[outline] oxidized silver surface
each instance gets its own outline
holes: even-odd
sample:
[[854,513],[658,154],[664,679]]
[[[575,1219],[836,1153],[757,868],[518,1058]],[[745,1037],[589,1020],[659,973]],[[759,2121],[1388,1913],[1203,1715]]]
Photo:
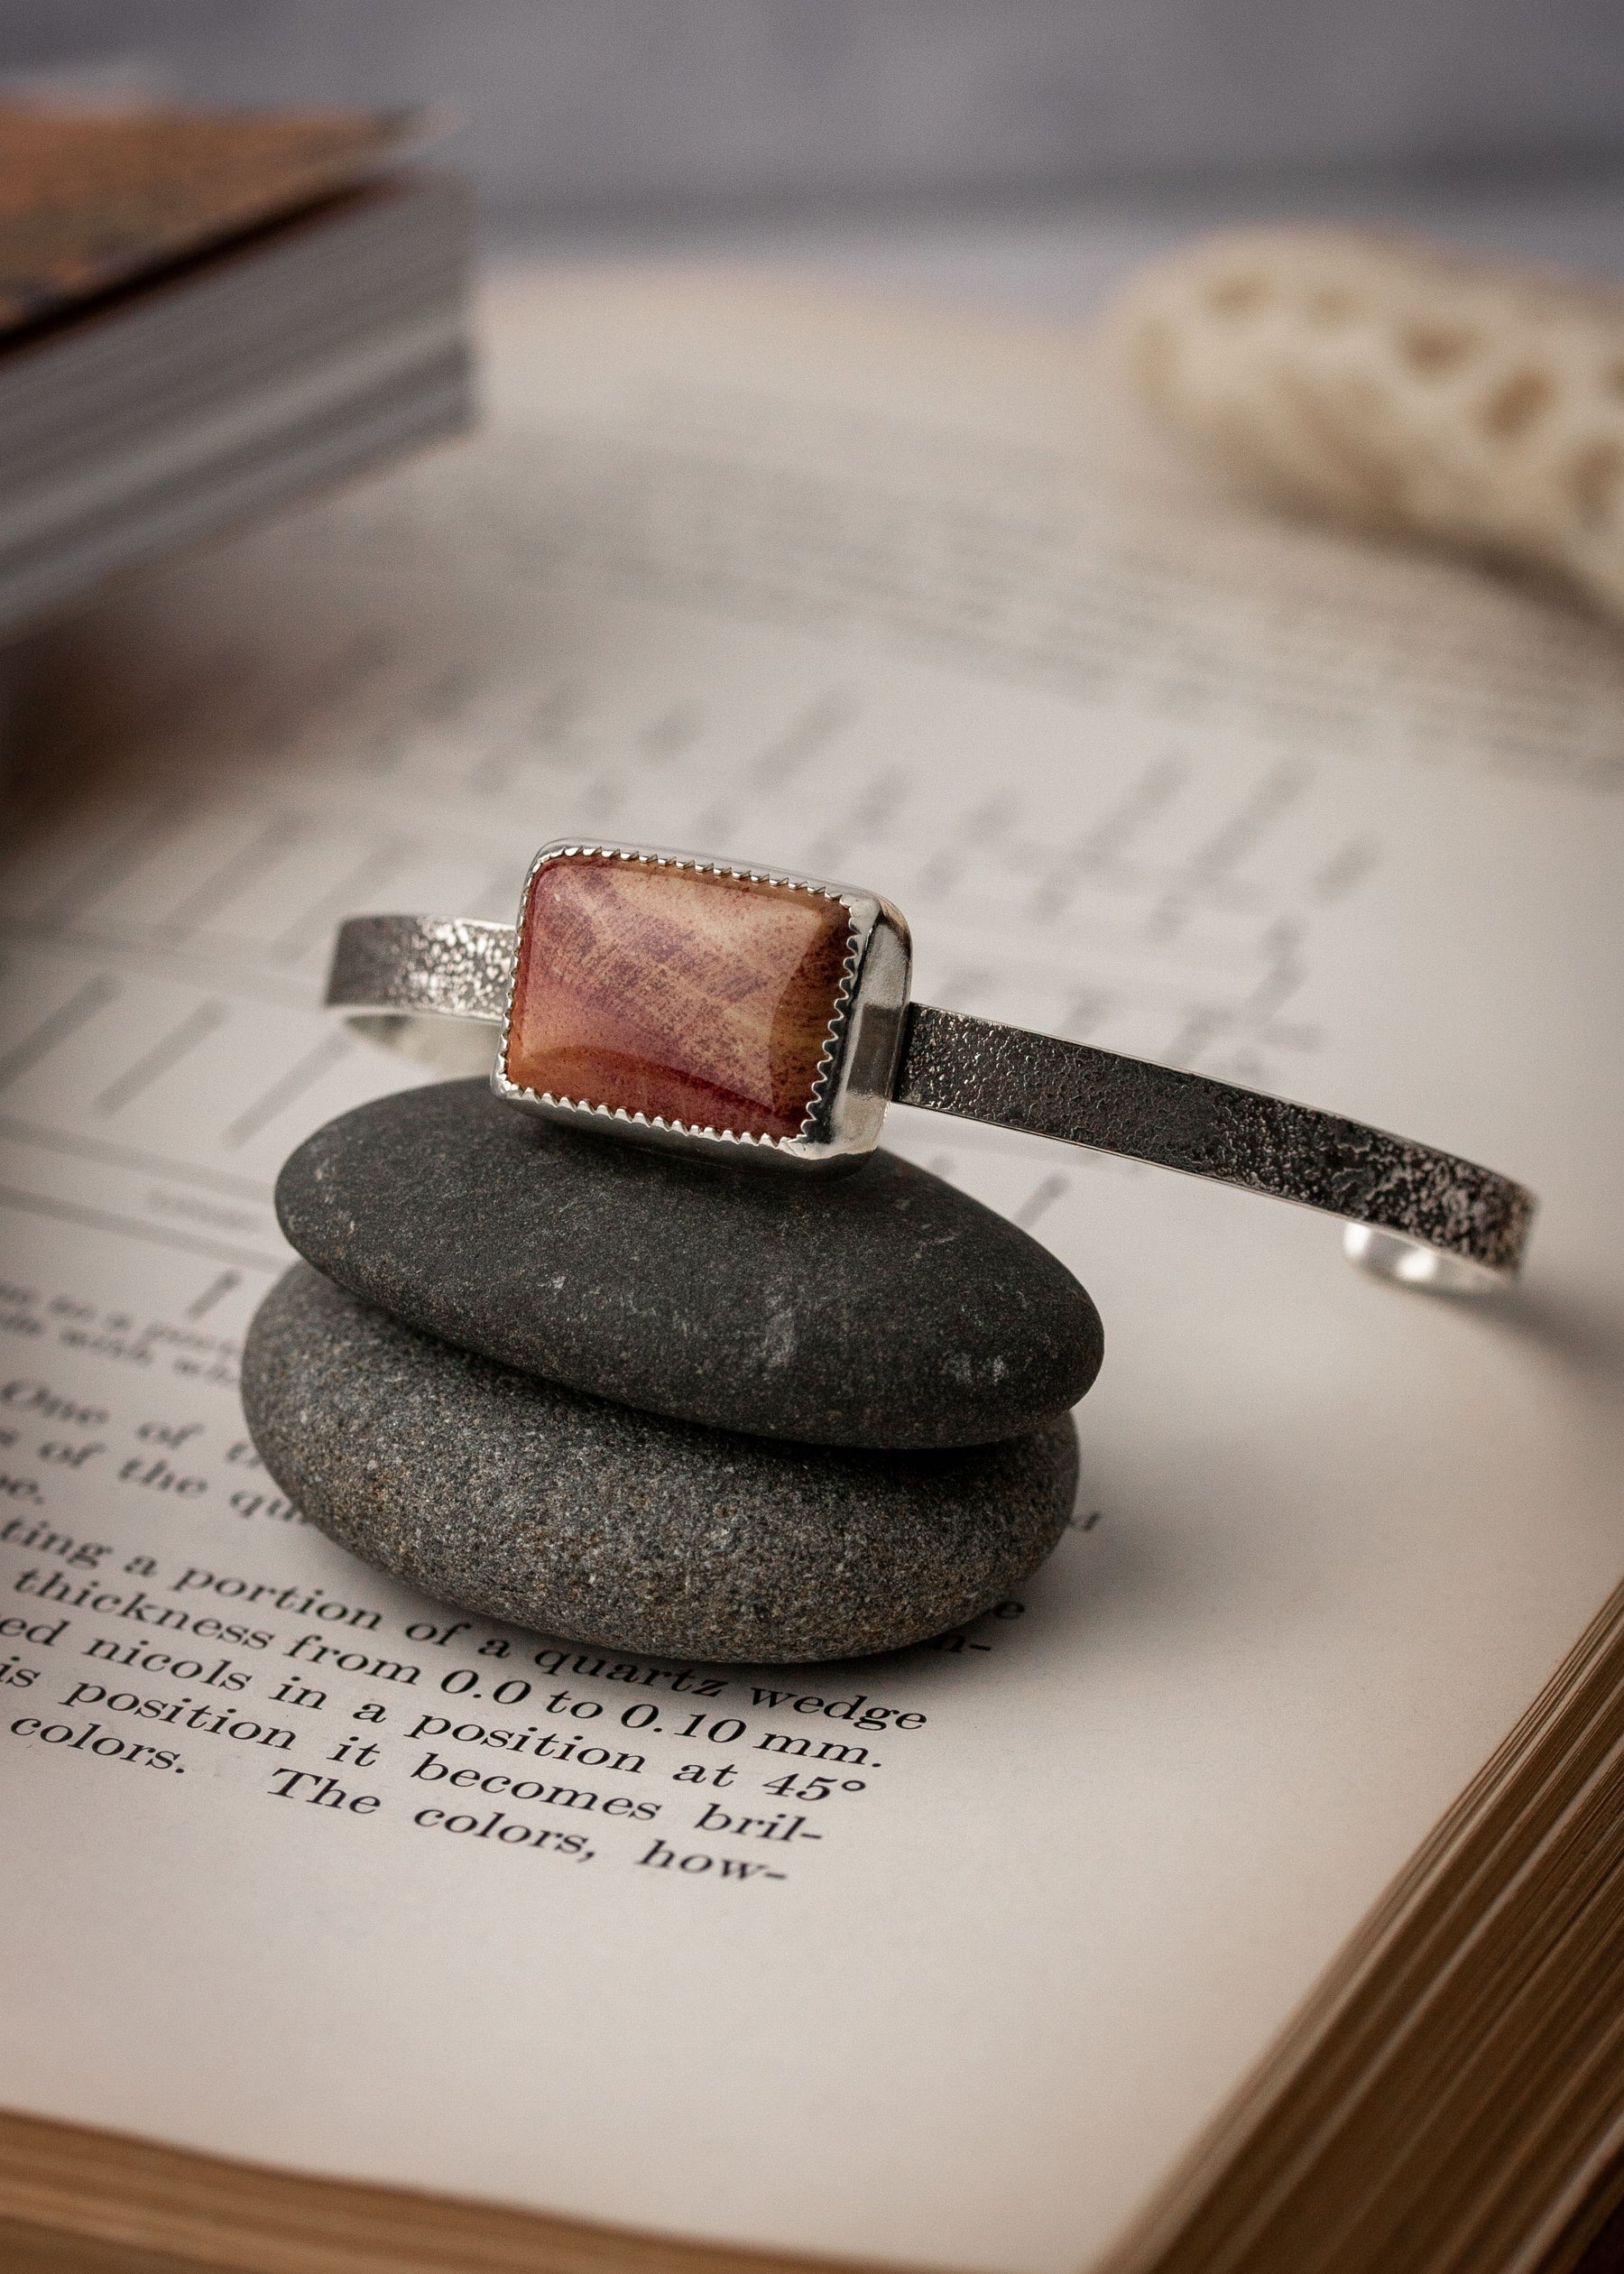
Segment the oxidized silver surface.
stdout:
[[349,920],[339,929],[328,977],[327,998],[328,1004],[352,1004],[489,1021],[502,1019],[514,952],[513,927],[487,922],[386,915]]
[[503,1020],[515,949],[513,927],[487,922],[383,914],[348,920],[338,930],[326,992],[326,1003],[346,1010],[348,1024],[369,1039],[450,1073],[484,1071],[490,1063],[490,1024]]
[[887,1099],[1105,1151],[1291,1201],[1343,1219],[1347,1253],[1364,1267],[1408,1284],[1466,1292],[1515,1278],[1536,1205],[1527,1188],[1476,1164],[1330,1114],[1176,1068],[907,1001],[908,928],[879,897],[794,875],[642,848],[558,843],[536,861],[575,851],[675,863],[826,892],[844,901],[854,917],[853,981],[832,1028],[826,1084],[800,1138],[758,1141],[521,1093],[505,1078],[504,1056],[519,937],[513,926],[383,915],[350,920],[339,932],[327,997],[372,1038],[466,1072],[489,1067],[492,1027],[502,1034],[494,1086],[514,1103],[641,1141],[820,1167],[858,1159],[878,1142]]
[[[1182,1070],[917,1003],[911,1005],[894,1095],[898,1102],[1054,1138],[1290,1200],[1419,1245],[1495,1276],[1516,1274],[1536,1203],[1527,1188],[1471,1162],[1333,1114]],[[1394,1277],[1443,1281],[1360,1241],[1350,1245],[1356,1260]]]

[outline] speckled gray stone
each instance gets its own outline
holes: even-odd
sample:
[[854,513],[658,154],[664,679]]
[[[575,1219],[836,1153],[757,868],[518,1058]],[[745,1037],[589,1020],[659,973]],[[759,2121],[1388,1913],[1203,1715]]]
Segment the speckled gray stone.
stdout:
[[793,1661],[860,1655],[900,1647],[961,1624],[1004,1597],[1055,1548],[1074,1503],[1077,1437],[1068,1415],[994,1447],[919,1453],[841,1451],[782,1444],[678,1423],[548,1384],[435,1342],[296,1264],[267,1296],[250,1328],[243,1367],[243,1399],[252,1437],[276,1483],[314,1521],[348,1549],[439,1599],[562,1638],[711,1660]]
[[1088,1294],[1056,1258],[1020,1229],[938,1178],[882,1151],[848,1176],[826,1179],[667,1155],[551,1123],[503,1103],[479,1080],[432,1085],[374,1102],[328,1123],[293,1154],[279,1179],[276,1205],[289,1241],[326,1275],[409,1323],[514,1367],[659,1413],[750,1433],[845,1446],[919,1448],[985,1443],[1020,1433],[1075,1403],[1091,1385],[1102,1360],[1103,1327]]

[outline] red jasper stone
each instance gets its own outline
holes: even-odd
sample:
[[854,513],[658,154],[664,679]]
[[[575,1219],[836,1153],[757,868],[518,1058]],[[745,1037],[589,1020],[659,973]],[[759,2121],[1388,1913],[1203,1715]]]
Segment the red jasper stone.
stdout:
[[842,984],[852,920],[841,901],[805,887],[604,855],[556,855],[535,874],[523,914],[505,1068],[512,1084],[554,1097],[742,1135],[792,1139],[802,1130]]

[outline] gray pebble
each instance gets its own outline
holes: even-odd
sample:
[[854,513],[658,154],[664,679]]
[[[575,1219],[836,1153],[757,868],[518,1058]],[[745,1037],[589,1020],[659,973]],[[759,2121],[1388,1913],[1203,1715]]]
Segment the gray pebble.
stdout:
[[431,1085],[371,1103],[327,1124],[292,1155],[278,1181],[277,1207],[289,1241],[327,1276],[411,1324],[512,1366],[655,1412],[752,1434],[855,1447],[918,1448],[982,1444],[1022,1432],[1074,1404],[1092,1384],[1103,1353],[1101,1320],[1086,1291],[1051,1253],[1007,1220],[931,1174],[882,1151],[848,1176],[826,1179],[667,1155],[549,1123],[503,1103],[479,1080]]
[[673,1422],[538,1381],[436,1343],[296,1264],[263,1301],[250,1329],[243,1368],[243,1400],[253,1438],[278,1485],[341,1546],[432,1595],[511,1623],[604,1646],[712,1660],[801,1661],[886,1651],[956,1627],[1006,1597],[1056,1547],[1073,1505],[1079,1459],[1069,1415],[992,1447],[906,1454],[810,1449]]

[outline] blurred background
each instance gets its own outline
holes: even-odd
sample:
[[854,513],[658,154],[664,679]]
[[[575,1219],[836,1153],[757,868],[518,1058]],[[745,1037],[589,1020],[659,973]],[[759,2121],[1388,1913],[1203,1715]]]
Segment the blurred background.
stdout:
[[1624,171],[1624,9],[1614,0],[1362,0],[1357,8],[1305,0],[7,0],[0,14],[0,77],[14,86],[112,99],[141,95],[200,103],[450,103],[464,121],[450,151],[475,184],[490,243],[596,250],[662,239],[785,249],[1013,295],[1075,302],[1124,262],[1201,219],[1287,212],[1403,213],[1472,237],[1615,269],[1624,265],[1618,217]]

